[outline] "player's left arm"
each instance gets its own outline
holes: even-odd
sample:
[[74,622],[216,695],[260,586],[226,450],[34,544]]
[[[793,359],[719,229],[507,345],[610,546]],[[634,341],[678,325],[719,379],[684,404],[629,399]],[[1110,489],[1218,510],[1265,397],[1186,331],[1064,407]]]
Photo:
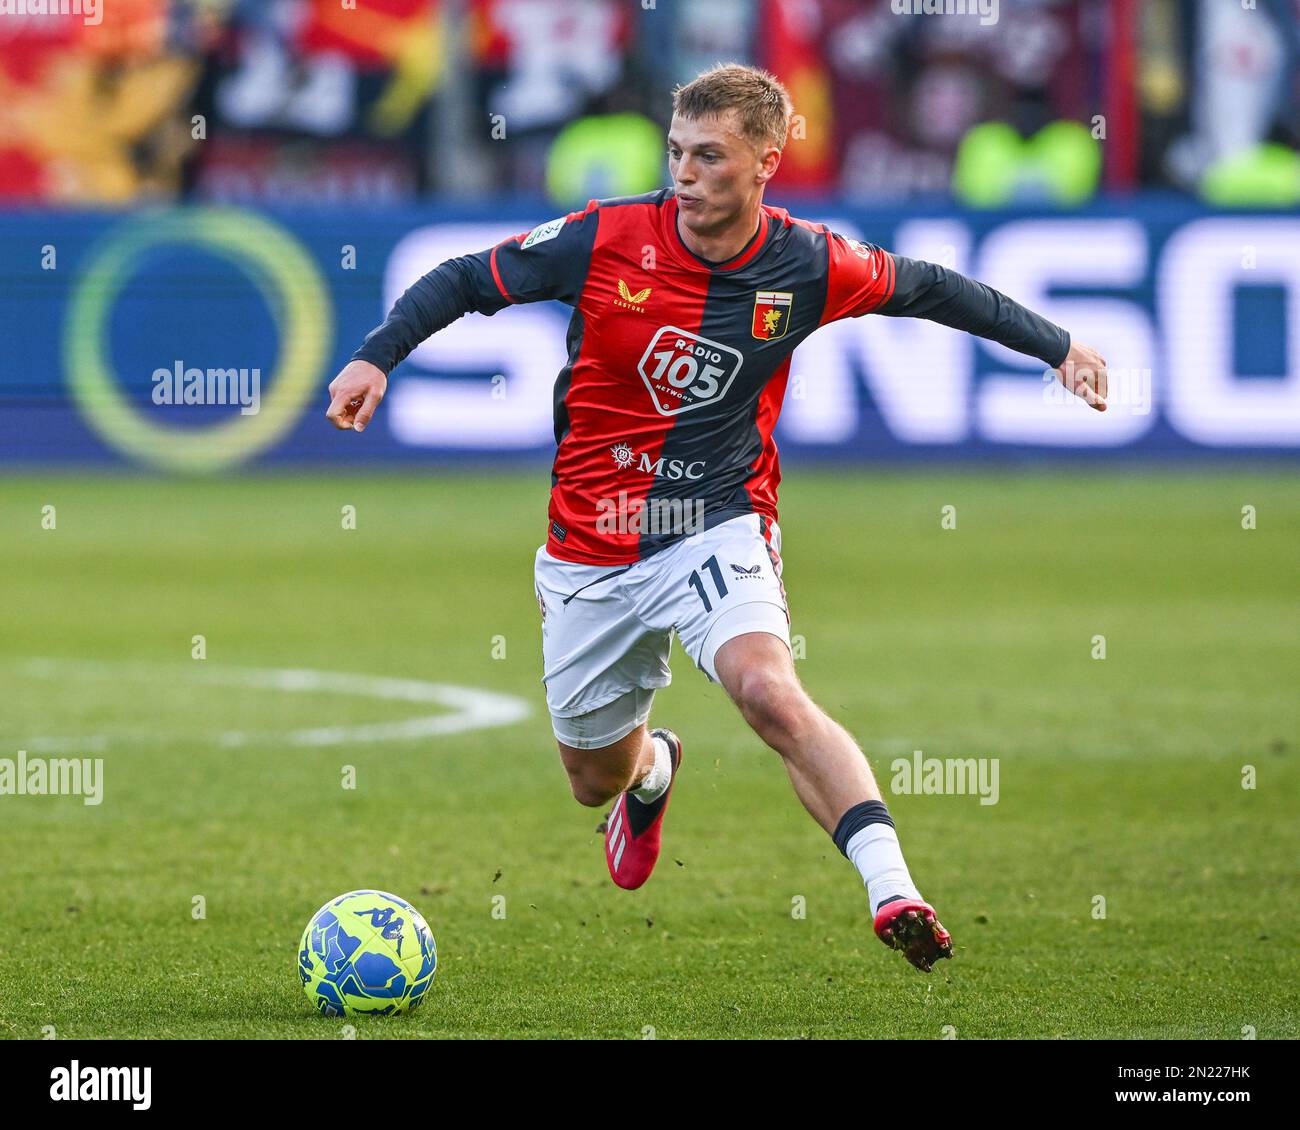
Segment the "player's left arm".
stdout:
[[825,321],[868,313],[928,319],[999,343],[1045,362],[1067,389],[1098,411],[1105,411],[1108,381],[1105,361],[1093,348],[1073,341],[1066,330],[989,286],[935,263],[893,254],[875,246],[830,233],[830,281]]
[[1039,359],[1053,369],[1064,386],[1099,412],[1106,410],[1107,385],[1106,361],[1091,347],[1073,341],[1066,330],[991,287],[938,264],[891,254],[895,282],[891,295],[872,312],[888,316],[924,318],[983,337]]

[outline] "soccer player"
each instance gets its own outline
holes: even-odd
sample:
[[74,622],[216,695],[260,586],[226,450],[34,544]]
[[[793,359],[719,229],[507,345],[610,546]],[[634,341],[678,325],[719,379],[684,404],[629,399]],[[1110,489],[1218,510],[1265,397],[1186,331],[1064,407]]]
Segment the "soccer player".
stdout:
[[709,680],[720,683],[754,731],[781,756],[799,800],[862,874],[877,936],[924,972],[952,953],[951,938],[913,882],[882,794],[855,739],[813,702],[797,678],[792,660],[777,514],[778,454],[773,438],[795,347],[822,324],[868,314],[931,319],[1037,357],[1093,409],[1105,410],[1105,360],[1050,322],[978,282],[939,265],[898,256],[762,203],[790,130],[791,102],[781,83],[763,70],[734,64],[715,67],[676,90],[667,147],[671,187],[642,195],[597,201],[480,252],[444,261],[408,289],[330,385],[329,419],[340,429],[364,430],[385,394],[387,376],[422,340],[471,310],[490,316],[513,304],[557,299],[572,307],[567,360],[554,385],[555,440],[547,540],[536,552],[535,581],[542,619],[543,681],[560,754],[577,801],[590,807],[615,802],[605,827],[605,860],[614,883],[633,890],[648,880],[658,858],[664,816],[682,760],[683,743],[670,729],[646,729],[655,689],[669,684],[672,633]]

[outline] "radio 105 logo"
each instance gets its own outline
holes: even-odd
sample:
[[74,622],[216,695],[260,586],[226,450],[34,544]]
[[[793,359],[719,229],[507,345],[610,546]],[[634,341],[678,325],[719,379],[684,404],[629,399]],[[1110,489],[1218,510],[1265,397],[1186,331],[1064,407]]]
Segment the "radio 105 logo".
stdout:
[[742,364],[742,355],[735,349],[676,327],[664,326],[657,331],[640,361],[638,369],[649,391],[656,409],[662,415],[674,415],[718,401],[725,396]]

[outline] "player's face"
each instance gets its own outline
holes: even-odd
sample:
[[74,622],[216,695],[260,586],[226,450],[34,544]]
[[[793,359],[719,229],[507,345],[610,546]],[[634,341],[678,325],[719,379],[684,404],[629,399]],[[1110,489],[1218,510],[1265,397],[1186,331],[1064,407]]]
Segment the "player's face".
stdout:
[[750,210],[761,197],[763,187],[774,171],[780,152],[774,148],[760,150],[736,129],[736,111],[728,110],[722,115],[696,120],[673,116],[668,135],[669,169],[676,192],[680,221],[694,232],[707,233],[723,229]]

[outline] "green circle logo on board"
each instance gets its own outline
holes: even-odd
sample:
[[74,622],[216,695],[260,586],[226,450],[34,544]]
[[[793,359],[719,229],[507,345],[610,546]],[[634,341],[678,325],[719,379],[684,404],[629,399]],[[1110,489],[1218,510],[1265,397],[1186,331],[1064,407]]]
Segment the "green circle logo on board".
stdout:
[[[201,208],[138,216],[115,228],[93,253],[75,288],[67,315],[63,343],[64,361],[73,398],[86,422],[109,446],[140,461],[171,470],[198,473],[211,472],[242,463],[270,447],[293,427],[317,384],[332,335],[331,307],[319,269],[297,240],[266,218],[237,209]],[[236,416],[204,429],[169,427],[156,421],[132,402],[119,382],[109,353],[108,322],[115,302],[145,252],[167,245],[198,248],[232,262],[248,277],[270,309],[278,333],[279,351],[270,381],[271,389],[256,414]]]

